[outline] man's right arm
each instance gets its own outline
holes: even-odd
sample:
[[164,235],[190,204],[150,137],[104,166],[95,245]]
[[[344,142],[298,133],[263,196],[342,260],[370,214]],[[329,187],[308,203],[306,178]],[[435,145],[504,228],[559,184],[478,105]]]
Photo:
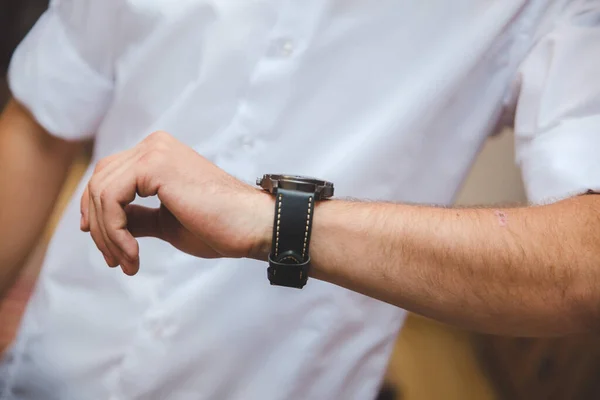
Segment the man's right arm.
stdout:
[[2,299],[18,275],[27,258],[42,234],[74,157],[81,148],[80,142],[65,141],[50,135],[40,126],[26,109],[12,99],[0,116],[0,299]]

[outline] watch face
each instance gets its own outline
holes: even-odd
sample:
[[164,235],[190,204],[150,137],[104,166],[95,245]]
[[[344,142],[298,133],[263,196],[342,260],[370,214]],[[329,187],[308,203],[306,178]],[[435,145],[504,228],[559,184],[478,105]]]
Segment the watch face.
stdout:
[[334,188],[333,183],[321,180],[315,178],[295,175],[279,174],[268,174],[257,180],[257,184],[272,193],[278,188],[292,190],[296,190],[309,193],[315,193],[316,199],[325,199],[333,196]]
[[280,181],[292,181],[297,182],[310,183],[323,186],[327,184],[325,181],[310,177],[293,175],[271,175],[272,179],[276,179]]

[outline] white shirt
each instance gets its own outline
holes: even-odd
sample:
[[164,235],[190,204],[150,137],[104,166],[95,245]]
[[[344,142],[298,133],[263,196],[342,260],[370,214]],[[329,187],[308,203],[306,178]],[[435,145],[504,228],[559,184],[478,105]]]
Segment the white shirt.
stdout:
[[[51,133],[68,139],[97,138],[93,161],[130,147],[155,130],[166,130],[232,174],[250,182],[263,173],[281,172],[314,176],[335,182],[337,195],[418,203],[450,204],[483,142],[514,110],[519,161],[532,202],[550,201],[600,186],[600,1],[503,0],[353,1],[346,0],[262,1],[206,0],[56,0],[17,50],[9,72],[12,92]],[[79,232],[79,199],[83,182],[59,223],[19,335],[0,369],[0,399],[84,400],[89,399],[369,399],[375,395],[405,311],[313,279],[303,291],[269,286],[264,263],[246,260],[203,260],[190,257],[155,239],[141,240],[141,272],[132,278],[107,267],[88,234]]]

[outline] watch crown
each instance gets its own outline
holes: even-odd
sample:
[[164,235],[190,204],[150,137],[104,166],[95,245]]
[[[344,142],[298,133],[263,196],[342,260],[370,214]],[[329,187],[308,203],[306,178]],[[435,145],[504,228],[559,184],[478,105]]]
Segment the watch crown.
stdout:
[[261,186],[262,182],[262,177],[261,179],[260,177],[256,179],[256,185]]

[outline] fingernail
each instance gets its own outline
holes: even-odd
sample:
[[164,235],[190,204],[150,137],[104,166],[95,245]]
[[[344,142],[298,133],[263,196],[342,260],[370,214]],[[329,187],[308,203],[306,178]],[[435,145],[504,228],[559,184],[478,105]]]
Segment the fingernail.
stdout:
[[121,263],[120,266],[124,274],[125,273],[127,275],[131,275],[128,272],[128,267],[124,264],[126,263]]
[[117,263],[109,257],[105,256],[104,257],[105,261],[110,268],[113,268],[117,266]]
[[131,276],[135,275],[136,271],[135,263],[123,262],[121,265],[123,272],[129,276]]

